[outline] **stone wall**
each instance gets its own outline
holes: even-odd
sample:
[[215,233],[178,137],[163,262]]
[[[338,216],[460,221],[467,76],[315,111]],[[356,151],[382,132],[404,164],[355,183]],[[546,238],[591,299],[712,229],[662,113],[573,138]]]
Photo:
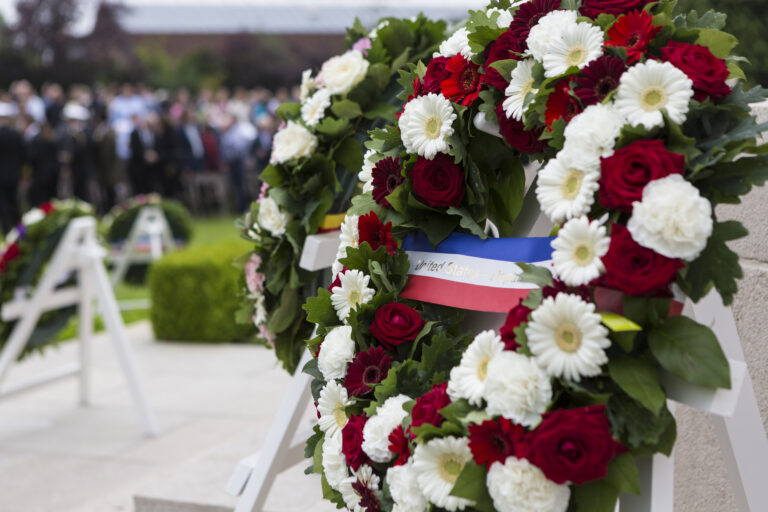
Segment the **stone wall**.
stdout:
[[[768,330],[765,322],[768,317],[768,186],[754,190],[744,198],[741,205],[725,205],[718,208],[718,217],[722,219],[733,219],[741,221],[751,233],[747,238],[734,242],[731,246],[740,256],[744,274],[733,308],[747,363],[761,412],[764,427],[768,430]],[[712,424],[704,413],[682,405],[677,411],[678,429],[678,442],[675,450],[675,512],[736,512],[736,506],[727,477],[723,459]],[[768,121],[768,102],[754,106],[754,110],[760,122]],[[768,461],[766,461],[766,482],[768,486]]]

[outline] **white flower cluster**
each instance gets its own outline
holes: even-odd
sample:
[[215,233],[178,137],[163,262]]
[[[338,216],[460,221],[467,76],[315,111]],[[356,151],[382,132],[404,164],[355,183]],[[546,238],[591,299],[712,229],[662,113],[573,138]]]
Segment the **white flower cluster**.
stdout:
[[401,133],[402,142],[409,153],[415,153],[429,160],[433,159],[437,153],[447,153],[450,148],[448,138],[454,134],[453,123],[457,117],[451,102],[441,94],[430,93],[413,99],[406,104],[398,123]]
[[254,226],[255,231],[260,231],[259,227],[265,229],[274,236],[278,237],[283,235],[290,219],[290,216],[280,208],[276,201],[268,196],[266,196],[259,201],[259,209],[257,217],[257,222],[258,226]]
[[364,427],[362,449],[374,462],[383,463],[390,462],[394,455],[389,449],[389,436],[401,423],[408,413],[403,409],[403,405],[412,399],[403,394],[389,398],[376,410],[376,414],[367,421]]

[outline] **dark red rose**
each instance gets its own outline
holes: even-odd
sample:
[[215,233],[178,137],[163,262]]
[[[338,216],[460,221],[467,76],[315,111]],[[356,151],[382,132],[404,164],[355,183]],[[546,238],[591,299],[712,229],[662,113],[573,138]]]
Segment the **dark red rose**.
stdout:
[[410,450],[409,439],[405,434],[402,425],[398,425],[390,434],[388,438],[390,444],[388,450],[398,456],[394,462],[394,466],[406,464],[410,456]]
[[659,254],[652,250],[641,246],[634,241],[628,229],[620,224],[613,224],[609,249],[602,259],[606,269],[603,281],[605,286],[618,289],[629,295],[655,295],[659,293],[668,292],[669,285],[675,278],[677,273],[684,265],[681,260],[669,258]]
[[523,42],[524,47],[527,51],[527,39],[531,28],[535,26],[541,18],[550,12],[559,9],[561,4],[561,0],[532,0],[534,1],[523,3],[517,10],[509,27],[515,37],[519,40]]
[[445,70],[451,74],[441,83],[441,90],[444,96],[451,100],[464,106],[469,106],[477,100],[483,85],[483,76],[479,72],[479,66],[459,54],[449,58],[445,65]]
[[502,340],[505,344],[505,350],[509,350],[516,351],[519,346],[516,340],[516,336],[513,330],[523,323],[528,321],[530,314],[533,310],[522,304],[522,299],[518,304],[509,311],[505,323],[499,330]]
[[500,72],[490,65],[496,62],[509,59],[520,60],[520,54],[524,52],[526,48],[525,39],[521,39],[515,36],[513,30],[507,30],[495,41],[489,46],[485,63],[484,64],[485,82],[497,88],[503,92],[509,84],[509,77],[503,77]]
[[393,302],[383,306],[376,311],[374,321],[369,329],[370,333],[386,348],[391,351],[401,344],[410,342],[414,340],[425,325],[425,322],[416,310],[407,305]]
[[39,207],[46,215],[54,211],[55,207],[54,206],[51,202],[45,202]]
[[383,245],[390,254],[394,254],[394,250],[398,247],[397,242],[392,238],[391,233],[392,222],[388,222],[386,225],[381,222],[375,212],[371,211],[370,213],[360,216],[358,221],[359,239],[360,243],[368,242],[374,251]]
[[372,170],[372,182],[373,188],[372,195],[374,200],[379,204],[390,209],[391,205],[386,199],[404,180],[402,173],[402,169],[398,158],[388,157],[377,162]]
[[618,87],[620,79],[626,69],[624,62],[619,58],[608,55],[605,55],[593,61],[581,70],[581,74],[574,81],[574,92],[579,98],[584,106],[600,103],[614,90]]
[[543,298],[554,298],[560,293],[566,293],[578,296],[587,302],[591,302],[591,298],[590,287],[583,285],[576,287],[569,287],[563,282],[554,278],[552,286],[546,286],[542,288],[542,292]]
[[682,71],[693,81],[694,89],[694,98],[703,102],[708,96],[715,100],[721,99],[730,94],[731,90],[726,81],[730,75],[725,60],[718,58],[705,46],[695,44],[683,43],[670,40],[666,47],[661,50],[662,60],[670,63]]
[[469,437],[469,446],[475,463],[488,467],[495,462],[503,463],[508,457],[513,455],[519,458],[524,458],[525,450],[523,441],[525,433],[524,427],[515,424],[501,416],[498,421],[486,420],[479,424],[472,424],[468,425]]
[[546,146],[546,142],[540,139],[544,129],[537,129],[529,130],[525,129],[524,123],[507,117],[502,104],[499,104],[496,109],[500,132],[502,136],[509,145],[520,152],[526,154],[534,154],[541,153]]
[[685,156],[668,151],[661,140],[639,140],[623,148],[616,150],[612,156],[601,159],[601,170],[599,198],[600,204],[609,209],[617,209],[628,213],[632,212],[633,202],[641,201],[643,189],[650,182],[674,174],[683,174],[685,167]]
[[543,414],[543,422],[533,431],[526,436],[526,458],[543,471],[546,477],[559,485],[569,481],[577,485],[606,477],[607,464],[617,455],[625,451],[624,447],[611,437],[609,422],[605,414],[605,405],[600,405],[570,410],[558,410]]
[[344,384],[350,395],[359,397],[364,395],[371,391],[371,386],[382,381],[387,375],[392,361],[392,357],[388,356],[382,347],[373,347],[366,351],[359,352],[349,366]]
[[415,404],[411,412],[411,429],[416,428],[426,423],[434,425],[439,427],[443,422],[445,418],[438,414],[440,410],[451,403],[451,401],[447,393],[447,381],[441,384],[435,385],[431,391],[417,399]]
[[446,70],[446,65],[448,58],[441,56],[433,58],[429,63],[423,80],[422,94],[441,93],[441,83],[451,75],[450,71]]
[[617,21],[607,32],[608,39],[605,43],[606,46],[621,47],[626,49],[629,63],[633,63],[639,61],[646,53],[647,46],[663,27],[653,25],[653,16],[645,11],[636,11],[620,17]]
[[465,194],[464,173],[460,166],[455,163],[453,157],[443,153],[438,153],[433,160],[428,160],[419,156],[410,175],[413,182],[413,192],[418,200],[432,207],[460,206]]
[[611,14],[616,16],[637,10],[642,10],[646,5],[655,0],[583,0],[580,12],[583,15],[595,19],[599,14],[604,13]]
[[342,430],[342,451],[345,456],[348,466],[349,464],[356,472],[361,465],[370,462],[362,448],[363,438],[363,430],[368,418],[364,415],[352,415]]
[[577,98],[570,93],[570,80],[563,80],[554,86],[554,92],[550,94],[546,104],[545,119],[546,124],[550,127],[553,123],[561,118],[568,122],[582,111],[582,109]]

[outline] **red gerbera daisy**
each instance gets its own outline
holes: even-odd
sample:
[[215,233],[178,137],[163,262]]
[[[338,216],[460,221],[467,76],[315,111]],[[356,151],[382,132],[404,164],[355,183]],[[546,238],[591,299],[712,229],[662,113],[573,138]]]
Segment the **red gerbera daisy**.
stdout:
[[402,171],[399,158],[387,157],[377,162],[372,171],[373,180],[372,181],[373,188],[372,195],[374,200],[379,204],[385,207],[391,207],[390,203],[386,199],[403,181]]
[[546,105],[545,118],[546,125],[550,127],[556,121],[561,118],[568,122],[583,110],[582,109],[577,99],[570,93],[570,84],[568,80],[563,80],[556,85],[554,92],[550,94]]
[[392,357],[388,356],[382,347],[377,346],[365,351],[359,352],[349,366],[344,384],[349,393],[354,396],[363,396],[372,390],[371,385],[381,382],[387,375],[392,361]]
[[374,251],[383,245],[391,255],[394,251],[397,247],[397,242],[392,238],[391,231],[392,223],[388,222],[386,225],[381,222],[375,212],[371,211],[370,213],[360,216],[358,223],[359,239],[360,243],[368,242]]
[[515,424],[505,418],[501,417],[497,421],[487,420],[480,424],[469,425],[469,446],[476,464],[488,467],[495,462],[504,462],[508,456],[514,455],[519,458],[524,457],[524,445],[522,441],[526,432],[522,426]]
[[606,46],[621,47],[626,49],[629,63],[633,63],[639,61],[644,55],[648,45],[663,27],[653,25],[653,16],[645,11],[635,11],[628,14],[621,16],[607,32],[608,39],[605,43]]
[[533,0],[533,1],[522,4],[515,14],[509,28],[510,28],[515,38],[521,41],[525,49],[527,49],[527,39],[531,28],[535,26],[541,18],[550,12],[560,8],[561,0]]
[[581,76],[575,79],[574,93],[582,102],[584,106],[601,103],[608,95],[611,92],[618,87],[620,78],[627,68],[621,59],[609,55],[605,55],[593,61],[581,71]]
[[398,427],[390,433],[388,439],[390,443],[389,447],[389,451],[398,455],[398,456],[394,463],[395,466],[403,465],[407,462],[410,456],[410,447],[408,438],[405,435],[402,425],[398,425]]
[[507,30],[495,41],[489,47],[486,61],[484,65],[485,78],[485,82],[504,92],[509,82],[509,78],[502,76],[500,72],[490,65],[496,62],[509,59],[520,60],[520,54],[525,51],[525,40],[517,37],[511,30]]
[[479,97],[479,93],[483,85],[482,76],[479,72],[479,66],[460,55],[456,55],[447,61],[445,67],[446,71],[450,72],[450,76],[441,83],[441,90],[446,97],[465,106],[469,106]]

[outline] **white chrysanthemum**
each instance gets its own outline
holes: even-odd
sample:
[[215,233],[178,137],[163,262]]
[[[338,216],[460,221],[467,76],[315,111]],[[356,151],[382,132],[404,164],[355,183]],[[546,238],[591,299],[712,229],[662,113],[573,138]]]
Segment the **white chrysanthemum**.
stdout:
[[512,118],[518,121],[521,121],[525,112],[525,99],[528,94],[536,94],[537,90],[533,88],[534,78],[532,73],[535,62],[533,59],[527,59],[519,62],[511,74],[511,80],[505,91],[506,98],[503,104],[507,118]]
[[552,254],[554,274],[567,285],[572,286],[586,285],[606,271],[601,258],[608,252],[610,241],[606,227],[599,221],[590,221],[585,215],[570,220],[559,230],[557,238],[551,244],[554,250]]
[[441,56],[449,58],[454,56],[460,54],[467,59],[471,59],[474,54],[470,48],[468,36],[469,36],[469,32],[464,26],[455,32],[446,40],[441,43],[437,52],[433,56]]
[[450,101],[440,94],[431,93],[413,99],[407,103],[399,120],[399,126],[403,143],[408,152],[417,154],[429,160],[433,159],[438,152],[447,152],[449,148],[448,139],[454,132],[453,123],[457,116],[456,115]]
[[275,236],[282,236],[285,232],[286,227],[289,220],[288,214],[282,211],[277,203],[271,197],[267,196],[262,199],[259,203],[259,209],[257,219],[258,224],[263,228],[271,232]]
[[318,367],[324,378],[329,381],[335,379],[340,379],[345,377],[347,372],[347,365],[354,359],[355,353],[355,343],[352,338],[352,328],[349,326],[338,326],[331,330],[325,337],[318,358]]
[[45,214],[42,209],[36,208],[32,208],[23,214],[21,222],[25,226],[30,226],[37,223],[41,221],[45,218]]
[[263,325],[267,322],[267,312],[265,304],[265,298],[263,294],[255,295],[254,313],[252,317],[253,324],[257,327]]
[[333,57],[324,63],[321,69],[322,81],[326,88],[333,94],[345,95],[364,79],[369,67],[369,63],[361,52],[357,50],[350,50],[341,55]]
[[324,388],[320,391],[317,408],[319,415],[318,424],[322,431],[326,432],[326,436],[340,436],[342,430],[348,421],[348,417],[344,408],[352,404],[345,387],[334,380],[327,383]]
[[323,472],[329,484],[333,489],[338,490],[340,485],[344,479],[348,478],[349,474],[345,456],[342,450],[342,436],[325,436],[322,447],[322,462]]
[[639,244],[669,258],[680,258],[687,261],[694,261],[705,247],[713,229],[712,210],[710,202],[701,196],[698,189],[677,173],[667,177],[653,181],[645,186],[641,202],[634,201],[632,215],[627,226],[634,240]]
[[367,465],[362,465],[354,475],[342,481],[339,487],[341,493],[348,510],[355,512],[366,512],[360,504],[362,496],[352,487],[354,483],[359,482],[369,489],[378,492],[380,483],[380,477],[374,473],[372,468]]
[[403,394],[388,398],[376,411],[375,415],[366,422],[363,431],[363,437],[362,450],[375,462],[383,463],[391,461],[394,454],[389,450],[389,436],[402,422],[408,414],[403,408],[404,404],[412,399]]
[[449,511],[461,510],[474,504],[473,501],[449,495],[465,464],[473,458],[468,445],[469,438],[446,437],[433,439],[425,443],[417,445],[413,455],[413,468],[420,488],[426,498],[432,503]]
[[601,157],[608,157],[613,154],[616,140],[619,136],[626,121],[615,109],[608,105],[596,104],[588,107],[581,113],[574,117],[566,127],[564,134],[565,138],[564,150],[568,150],[573,160],[584,166],[594,164],[599,165]]
[[318,143],[318,138],[303,126],[293,121],[288,121],[287,125],[274,136],[273,145],[270,161],[274,164],[284,163],[295,158],[299,158],[311,156],[317,147]]
[[564,378],[578,383],[582,377],[588,377],[600,374],[602,365],[609,361],[604,351],[611,345],[607,330],[601,323],[601,317],[596,313],[594,304],[588,303],[574,295],[561,293],[554,297],[546,298],[541,305],[531,315],[531,319],[526,329],[529,349],[538,363],[550,376]]
[[643,63],[636,64],[621,76],[615,99],[615,105],[619,113],[625,117],[632,126],[643,125],[647,130],[664,124],[662,109],[672,121],[678,124],[684,123],[689,109],[689,103],[694,94],[692,81],[680,70],[670,63],[649,60]]
[[594,60],[601,56],[604,36],[600,28],[589,23],[583,22],[565,27],[560,36],[552,41],[547,52],[543,58],[543,64],[545,71],[545,76],[551,78],[565,74],[570,68],[575,67],[581,69]]
[[307,69],[302,72],[302,76],[300,88],[300,100],[303,104],[316,88],[317,86],[315,79],[312,76],[312,69]]
[[494,13],[498,13],[498,17],[496,21],[498,28],[508,28],[513,20],[513,14],[507,9],[491,8],[486,11],[487,16],[490,19]]
[[524,426],[534,426],[540,419],[542,413],[546,411],[552,396],[552,391],[550,379],[534,360],[516,352],[504,351],[495,356],[488,365],[488,372],[485,383],[485,397],[487,404],[486,412],[491,415],[500,415]]
[[488,364],[493,357],[505,349],[500,337],[493,330],[487,330],[477,335],[462,356],[460,364],[451,370],[447,388],[447,392],[453,402],[461,398],[467,399],[470,404],[480,406],[482,401]]
[[486,479],[486,484],[495,508],[498,512],[565,512],[568,507],[570,496],[570,490],[567,484],[559,485],[548,479],[540,469],[525,459],[521,459],[511,456],[506,459],[505,463],[495,462],[489,469]]
[[564,151],[559,152],[555,159],[550,160],[544,168],[539,172],[536,191],[538,201],[542,210],[553,222],[558,224],[568,220],[588,213],[594,201],[595,192],[599,189],[600,168],[598,161],[586,166],[580,165],[571,158],[572,151]]
[[394,504],[392,512],[427,512],[429,505],[421,490],[413,468],[413,461],[411,458],[406,464],[389,468],[386,474],[386,479]]
[[340,320],[345,321],[349,315],[351,309],[368,302],[375,296],[375,290],[368,286],[371,277],[358,270],[350,270],[340,275],[341,286],[337,286],[332,289],[331,301],[335,309]]
[[558,40],[560,36],[567,28],[576,24],[577,20],[577,12],[573,10],[557,10],[549,13],[541,18],[535,26],[531,28],[527,41],[528,48],[530,53],[536,61],[542,62],[546,54],[549,53],[552,43]]
[[362,192],[367,193],[373,191],[373,185],[372,183],[373,179],[372,172],[377,162],[383,157],[374,150],[370,149],[364,154],[362,170],[358,174],[359,179],[363,184]]
[[326,109],[331,106],[331,94],[328,89],[320,89],[304,102],[301,108],[301,117],[308,126],[315,126],[324,118]]
[[338,274],[343,269],[343,265],[339,261],[339,259],[347,257],[346,248],[348,247],[357,248],[359,245],[359,231],[358,226],[359,216],[355,215],[347,215],[342,223],[340,227],[340,241],[335,261],[332,266],[332,272],[334,281]]

